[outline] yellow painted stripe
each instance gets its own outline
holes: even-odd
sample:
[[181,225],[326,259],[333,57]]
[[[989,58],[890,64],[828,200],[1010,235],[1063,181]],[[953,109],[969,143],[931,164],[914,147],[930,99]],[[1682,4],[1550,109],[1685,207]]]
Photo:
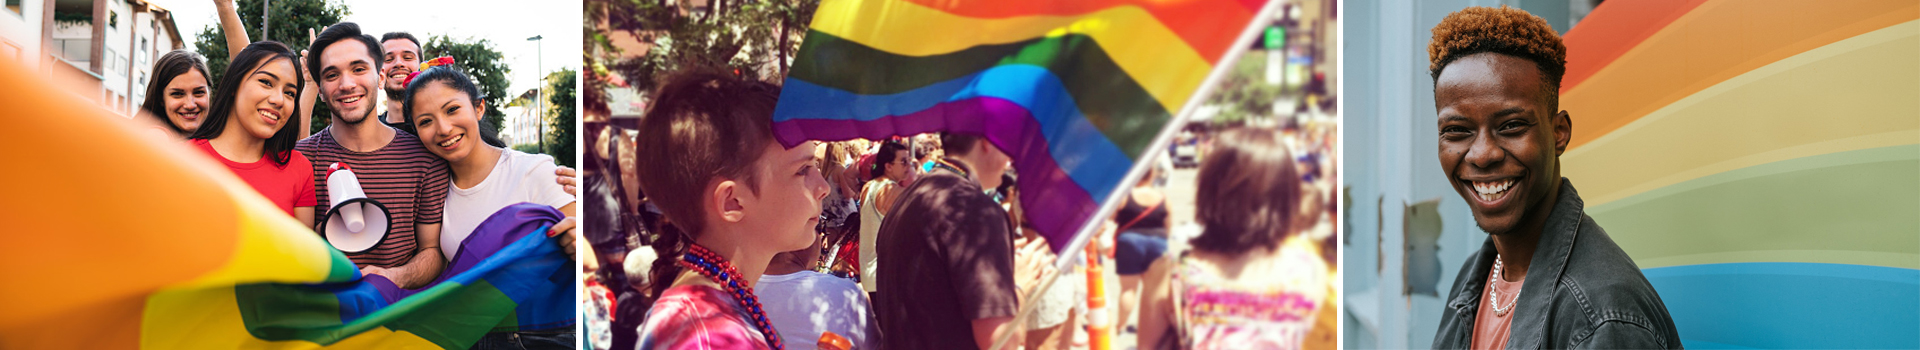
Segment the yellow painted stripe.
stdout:
[[1079,16],[1028,16],[999,19],[987,19],[958,16],[921,5],[899,0],[829,0],[820,4],[812,29],[895,54],[910,56],[927,56],[954,52],[978,45],[1011,43],[1040,37],[1079,34],[1091,36],[1114,62],[1169,111],[1178,111],[1203,80],[1212,67],[1202,56],[1146,11],[1136,6],[1119,6]]
[[[197,288],[161,291],[149,297],[142,321],[140,344],[143,349],[301,349],[323,348],[318,344],[306,341],[267,341],[256,338],[247,332],[231,288]],[[342,340],[327,347],[345,349],[437,349],[438,346],[412,333],[394,331],[384,327],[378,327]]]
[[[337,261],[346,261],[345,256],[333,248],[310,229],[290,217],[263,197],[257,196],[234,196],[238,214],[239,247],[225,264],[206,274],[169,287],[174,288],[192,288],[208,286],[269,282],[288,283],[315,283],[325,281]],[[239,186],[226,181],[225,186]]]
[[1913,0],[1853,0],[1841,6],[1825,2],[1793,0],[1713,0],[1702,4],[1661,29],[1576,86],[1567,86],[1560,97],[1563,108],[1587,116],[1574,131],[1569,149],[1579,149],[1595,139],[1669,104],[1752,70],[1811,50],[1866,33],[1920,18],[1920,3]]
[[[1908,21],[1804,52],[1729,79],[1659,109],[1562,156],[1562,174],[1579,182],[1590,207],[1715,173],[1801,157],[1870,148],[1920,143],[1920,105],[1913,102],[1920,92],[1920,44],[1920,21]],[[1581,128],[1581,109],[1569,107],[1576,131]]]

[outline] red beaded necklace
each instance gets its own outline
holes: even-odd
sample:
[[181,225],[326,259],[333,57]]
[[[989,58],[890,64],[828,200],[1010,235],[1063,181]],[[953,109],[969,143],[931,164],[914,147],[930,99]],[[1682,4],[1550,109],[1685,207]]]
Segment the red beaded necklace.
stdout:
[[688,252],[682,255],[679,264],[717,282],[727,292],[732,295],[741,307],[749,312],[750,319],[765,337],[772,349],[783,350],[784,347],[776,331],[767,317],[751,288],[745,282],[740,280],[740,274],[732,263],[721,256],[701,246],[695,244],[690,246]]

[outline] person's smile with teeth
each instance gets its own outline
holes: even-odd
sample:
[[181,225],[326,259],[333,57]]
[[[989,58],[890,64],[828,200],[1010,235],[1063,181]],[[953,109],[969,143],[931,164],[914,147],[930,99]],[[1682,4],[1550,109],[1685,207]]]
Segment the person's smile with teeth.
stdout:
[[412,69],[403,64],[397,64],[387,70],[386,78],[387,78],[396,85],[400,85],[401,88],[404,88],[404,82],[407,76],[412,73]]
[[340,92],[336,94],[337,97],[334,101],[341,110],[353,110],[363,104],[359,104],[367,97],[367,90],[360,86],[348,86],[340,88]]
[[456,144],[464,139],[465,133],[460,133],[453,136],[437,144],[441,147],[449,149],[453,149]]
[[1506,193],[1516,182],[1513,178],[1492,181],[1479,181],[1465,180],[1469,186],[1473,187],[1482,200],[1488,202],[1494,202],[1503,198]]
[[281,117],[279,114],[279,112],[272,109],[266,109],[258,109],[259,112],[269,123],[271,125],[277,124]]

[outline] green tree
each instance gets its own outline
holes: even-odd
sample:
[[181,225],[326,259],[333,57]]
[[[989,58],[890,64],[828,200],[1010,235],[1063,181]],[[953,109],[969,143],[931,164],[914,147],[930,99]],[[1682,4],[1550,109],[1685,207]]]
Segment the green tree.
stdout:
[[[820,0],[741,0],[717,1],[703,12],[682,11],[675,5],[659,0],[602,0],[586,6],[588,16],[603,14],[609,19],[609,29],[629,32],[639,40],[652,42],[654,46],[643,56],[612,62],[606,68],[623,74],[632,87],[643,91],[650,90],[670,73],[690,68],[721,69],[746,78],[773,81],[784,79],[787,58],[796,52]],[[779,69],[768,77],[758,70],[773,63]]]
[[505,127],[505,113],[499,109],[506,106],[513,97],[507,91],[509,86],[507,78],[511,71],[501,60],[503,55],[494,48],[494,44],[485,39],[474,40],[470,38],[463,40],[456,40],[444,35],[435,35],[428,39],[422,49],[426,55],[422,60],[443,56],[452,56],[461,70],[471,77],[480,89],[486,104],[486,110],[481,120],[493,126],[493,130],[483,131],[491,134],[487,138],[498,139],[498,129]]
[[560,165],[575,167],[575,121],[577,117],[575,106],[576,95],[575,86],[577,79],[577,72],[571,69],[564,69],[549,74],[545,80],[547,109],[542,113],[547,124],[546,133],[546,153],[555,157]]
[[[288,44],[296,52],[307,49],[309,29],[317,31],[326,26],[337,23],[352,13],[336,0],[273,0],[270,14],[272,27],[263,35],[260,24],[263,0],[235,0],[235,6],[249,39],[257,40],[268,39]],[[216,21],[202,29],[196,37],[195,50],[206,58],[210,70],[209,75],[215,85],[222,77],[229,64],[229,49],[226,45],[224,32]],[[331,110],[323,103],[317,103],[311,121],[315,131],[325,128],[330,122]]]
[[512,145],[512,149],[519,152],[531,154],[536,154],[541,153],[537,144],[520,143],[522,144],[519,144]]
[[1230,124],[1252,119],[1272,118],[1274,103],[1284,97],[1284,92],[1280,86],[1267,83],[1264,77],[1269,52],[1262,50],[1248,50],[1234,62],[1230,72],[1220,81],[1212,95],[1207,99],[1207,103],[1224,107],[1212,121],[1219,124]]

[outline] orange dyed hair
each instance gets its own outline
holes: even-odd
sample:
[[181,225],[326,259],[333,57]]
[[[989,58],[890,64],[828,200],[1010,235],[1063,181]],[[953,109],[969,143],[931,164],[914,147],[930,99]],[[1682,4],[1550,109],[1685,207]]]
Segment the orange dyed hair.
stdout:
[[1497,53],[1526,59],[1535,62],[1546,80],[1550,95],[1557,95],[1566,64],[1566,48],[1559,35],[1548,22],[1523,10],[1503,5],[1499,8],[1485,7],[1470,7],[1451,13],[1432,29],[1432,38],[1428,48],[1431,75],[1436,81],[1446,66],[1459,58],[1480,53]]

